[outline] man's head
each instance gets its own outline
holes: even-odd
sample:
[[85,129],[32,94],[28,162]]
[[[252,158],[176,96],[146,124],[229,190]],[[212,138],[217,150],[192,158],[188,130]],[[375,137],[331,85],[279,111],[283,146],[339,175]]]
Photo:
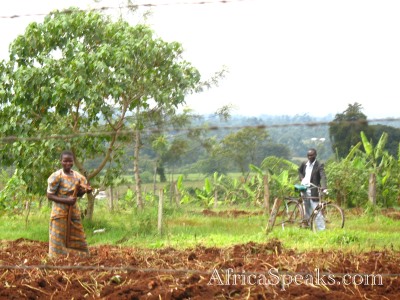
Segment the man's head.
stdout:
[[307,153],[307,157],[310,163],[313,163],[315,160],[317,156],[317,152],[316,149],[312,148],[310,148]]

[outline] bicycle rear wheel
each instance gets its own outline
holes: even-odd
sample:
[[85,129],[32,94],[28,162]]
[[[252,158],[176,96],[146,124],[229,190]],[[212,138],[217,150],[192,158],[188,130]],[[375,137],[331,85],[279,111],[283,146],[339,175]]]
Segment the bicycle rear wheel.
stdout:
[[299,225],[301,221],[303,218],[303,210],[297,199],[288,199],[290,200],[285,199],[283,203],[279,209],[276,217],[275,226],[282,226],[282,228],[289,226],[298,225]]
[[319,231],[321,226],[321,222],[324,224],[326,230],[331,230],[340,229],[344,227],[344,223],[345,219],[343,210],[337,205],[333,203],[324,203],[322,209],[319,210],[323,218],[322,222],[318,214],[313,214],[311,222],[311,227],[314,232]]

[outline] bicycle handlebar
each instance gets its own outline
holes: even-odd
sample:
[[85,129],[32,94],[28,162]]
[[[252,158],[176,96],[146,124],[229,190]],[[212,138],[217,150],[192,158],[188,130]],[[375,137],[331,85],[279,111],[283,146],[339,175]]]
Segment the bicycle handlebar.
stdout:
[[316,185],[310,182],[310,183],[306,185],[302,184],[297,184],[295,185],[295,189],[300,190],[298,191],[303,191],[309,188],[317,188],[319,191],[320,192],[327,195],[328,194],[328,190],[327,189]]

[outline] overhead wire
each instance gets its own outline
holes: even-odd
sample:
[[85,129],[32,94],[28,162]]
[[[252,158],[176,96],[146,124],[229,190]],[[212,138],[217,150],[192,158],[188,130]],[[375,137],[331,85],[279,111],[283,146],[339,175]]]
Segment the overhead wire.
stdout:
[[[336,122],[338,121],[304,122],[272,124],[247,125],[233,126],[221,126],[213,125],[206,127],[189,127],[183,128],[147,129],[139,130],[143,133],[179,132],[188,132],[192,130],[205,130],[209,131],[228,130],[237,130],[245,128],[263,129],[292,127],[303,126],[309,127],[328,126],[332,124],[339,123],[343,124],[372,123],[391,122],[400,121],[400,118],[378,118],[378,119],[347,121]],[[122,136],[127,136],[135,134],[136,129],[124,129],[126,130],[112,131],[106,130],[79,132],[68,134],[53,134],[45,136],[41,135],[35,136],[13,136],[15,135],[5,136],[0,138],[0,143],[9,143],[26,141],[31,142],[47,140],[53,140],[57,139],[68,140],[80,137],[92,137],[111,136],[115,135]]]
[[[87,9],[80,8],[79,11],[103,11],[117,9],[129,9],[133,7],[157,7],[161,6],[184,5],[198,5],[221,4],[226,4],[231,3],[251,1],[252,0],[211,0],[207,1],[187,1],[165,2],[159,2],[155,3],[153,2],[137,3],[133,3],[128,5],[116,6],[107,6],[95,7]],[[0,19],[12,19],[24,17],[35,17],[48,15],[51,11],[44,13],[23,13],[8,15],[0,15]],[[68,9],[60,9],[60,12],[66,14],[74,12],[74,10]]]

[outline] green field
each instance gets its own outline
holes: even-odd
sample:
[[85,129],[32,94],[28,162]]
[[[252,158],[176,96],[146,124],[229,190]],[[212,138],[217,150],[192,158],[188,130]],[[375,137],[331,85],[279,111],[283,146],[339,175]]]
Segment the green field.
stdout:
[[[89,246],[105,244],[130,247],[153,248],[171,247],[176,248],[190,248],[200,245],[210,247],[222,247],[250,242],[263,243],[271,239],[279,239],[286,249],[296,249],[300,251],[338,249],[346,251],[362,251],[388,248],[400,251],[400,241],[398,237],[398,230],[400,226],[400,220],[384,215],[384,211],[378,210],[368,213],[346,210],[346,219],[345,228],[337,231],[314,233],[310,230],[297,228],[283,228],[276,227],[267,236],[265,229],[268,220],[268,216],[262,213],[261,208],[236,207],[221,207],[213,211],[215,215],[205,214],[203,208],[194,206],[170,207],[165,207],[161,234],[158,230],[157,215],[157,207],[147,207],[143,212],[123,210],[112,212],[108,212],[104,202],[96,207],[94,216],[92,221],[83,220]],[[27,224],[25,215],[9,216],[3,215],[0,220],[1,233],[0,240],[12,240],[23,238],[47,242],[50,208],[47,206],[30,213]],[[243,215],[236,217],[226,213],[233,210],[240,211]],[[94,233],[98,229],[104,229],[103,233]]]

